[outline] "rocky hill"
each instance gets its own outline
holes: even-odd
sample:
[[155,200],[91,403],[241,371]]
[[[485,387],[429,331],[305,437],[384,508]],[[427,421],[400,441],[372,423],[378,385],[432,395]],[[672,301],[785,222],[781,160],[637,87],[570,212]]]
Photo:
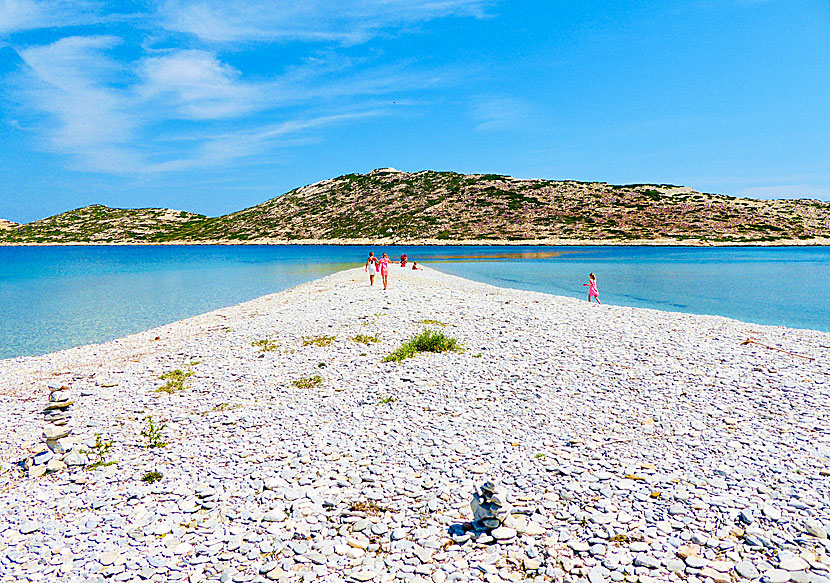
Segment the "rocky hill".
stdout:
[[631,242],[638,241],[737,243],[766,243],[778,241],[827,242],[830,235],[830,203],[808,200],[784,200],[762,201],[696,192],[692,188],[661,184],[618,185],[537,179],[527,180],[498,175],[465,175],[452,172],[427,171],[408,173],[383,168],[367,174],[351,174],[299,188],[250,208],[224,216],[211,218],[183,212],[160,209],[123,210],[97,206],[83,208],[0,233],[0,242],[89,242],[308,241],[440,241]]
[[0,219],[0,231],[8,229],[12,229],[16,228],[20,225],[19,224],[14,222],[3,219]]
[[188,212],[165,209],[116,209],[101,205],[91,205],[22,225],[0,232],[0,241],[19,243],[99,243],[156,241],[168,238],[172,234],[205,220],[205,216]]

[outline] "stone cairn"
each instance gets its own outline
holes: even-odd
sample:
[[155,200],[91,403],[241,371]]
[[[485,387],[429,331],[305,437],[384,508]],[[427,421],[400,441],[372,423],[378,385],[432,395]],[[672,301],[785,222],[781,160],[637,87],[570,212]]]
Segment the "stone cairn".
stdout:
[[30,477],[34,478],[42,476],[47,472],[56,472],[64,470],[69,466],[83,466],[87,461],[85,455],[75,450],[77,443],[76,439],[72,436],[72,429],[69,424],[71,417],[70,410],[74,403],[72,395],[66,386],[51,383],[48,387],[50,391],[49,401],[43,412],[45,424],[43,434],[44,442],[37,448],[33,457],[27,459],[25,464]]
[[483,527],[483,530],[491,531],[501,526],[509,518],[511,507],[507,504],[504,491],[496,488],[492,481],[488,481],[481,485],[479,491],[474,493],[473,498],[470,503],[474,516],[474,527]]

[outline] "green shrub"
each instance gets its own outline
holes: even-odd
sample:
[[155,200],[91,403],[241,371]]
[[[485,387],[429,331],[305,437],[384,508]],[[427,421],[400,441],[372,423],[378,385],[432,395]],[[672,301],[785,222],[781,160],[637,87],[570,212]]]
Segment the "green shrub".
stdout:
[[386,362],[398,362],[415,355],[420,352],[444,352],[449,351],[462,352],[463,348],[457,340],[440,332],[428,329],[425,329],[420,333],[412,337],[393,352],[383,359]]
[[81,450],[81,453],[89,453],[95,456],[95,461],[86,467],[87,470],[93,470],[103,466],[108,466],[116,463],[113,461],[107,461],[106,459],[113,445],[112,441],[103,441],[100,432],[96,436],[96,440],[90,452]]
[[142,481],[146,483],[153,483],[162,479],[163,475],[157,471],[149,471],[142,477]]
[[157,426],[154,421],[152,416],[148,416],[144,418],[147,423],[147,427],[140,432],[141,436],[148,439],[148,443],[147,447],[154,448],[164,447],[168,444],[162,440],[162,431],[167,425],[163,423]]

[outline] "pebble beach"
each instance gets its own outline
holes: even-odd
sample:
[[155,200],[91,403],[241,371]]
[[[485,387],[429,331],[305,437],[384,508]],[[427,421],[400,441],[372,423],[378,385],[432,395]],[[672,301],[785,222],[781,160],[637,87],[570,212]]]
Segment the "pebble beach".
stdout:
[[[392,267],[389,290],[370,286],[362,269],[347,270],[288,290],[110,342],[45,355],[0,360],[0,417],[8,427],[0,436],[0,582],[13,581],[285,581],[452,582],[456,581],[657,582],[830,583],[830,333],[748,324],[725,318],[595,304],[581,300],[494,287],[426,269],[415,271]],[[397,363],[383,360],[404,342],[427,328],[455,338],[465,350],[420,354]],[[483,495],[500,506],[497,523],[483,524],[473,512]]]

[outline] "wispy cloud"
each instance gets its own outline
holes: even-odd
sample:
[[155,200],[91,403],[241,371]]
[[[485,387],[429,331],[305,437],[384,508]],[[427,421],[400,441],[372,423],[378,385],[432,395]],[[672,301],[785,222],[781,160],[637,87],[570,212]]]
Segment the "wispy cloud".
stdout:
[[123,70],[119,64],[105,55],[104,51],[118,44],[120,39],[109,36],[67,37],[49,45],[22,50],[19,54],[28,67],[23,89],[31,106],[49,115],[50,119],[40,123],[52,150],[74,155],[82,169],[119,172],[133,170],[141,164],[129,145],[138,121],[130,110],[129,101],[123,92],[109,85],[106,81]]
[[144,100],[155,100],[175,110],[176,115],[189,119],[218,119],[238,116],[252,110],[263,97],[261,89],[255,85],[244,82],[240,71],[219,61],[215,54],[202,50],[178,50],[165,55],[147,58],[140,63],[139,70],[142,82],[138,90]]
[[826,200],[830,200],[830,188],[806,184],[797,184],[793,185],[783,185],[763,186],[746,188],[740,191],[739,194],[746,197],[763,199],[794,198],[804,198]]
[[307,0],[303,2],[288,0],[247,0],[230,3],[220,0],[204,0],[200,2],[190,2],[179,0],[166,0],[159,9],[162,25],[169,30],[196,35],[205,41],[224,42],[248,40],[271,41],[277,40],[330,41],[352,44],[364,42],[389,28],[409,25],[449,16],[484,17],[493,0],[356,0],[349,2],[329,0]]
[[[125,174],[164,172],[222,163],[314,137],[321,128],[389,114],[390,96],[397,100],[396,113],[417,102],[418,92],[457,82],[462,76],[458,70],[425,68],[410,60],[377,67],[369,50],[362,56],[342,50],[342,45],[364,42],[376,36],[395,34],[414,24],[449,16],[484,18],[493,0],[359,0],[343,4],[328,0],[302,2],[249,0],[239,2],[163,0],[147,4],[151,11],[138,28],[128,14],[114,15],[112,5],[93,1],[33,0],[0,0],[0,33],[87,24],[105,25],[116,19],[123,21],[118,36],[96,35],[66,37],[50,44],[25,44],[40,42],[41,34],[9,36],[25,67],[13,78],[11,93],[21,105],[20,116],[35,121],[27,126],[46,149],[70,156],[77,170]],[[235,40],[280,42],[290,40],[308,44],[308,51],[296,51],[277,76],[250,75],[242,58],[232,67],[225,53],[236,50]],[[484,116],[481,128],[498,127],[498,118]],[[324,49],[315,41],[331,41]],[[88,30],[111,30],[103,25]]]
[[98,2],[79,0],[0,0],[0,35],[16,33],[22,31],[47,28],[83,25],[98,21],[101,17],[102,4]]
[[[48,149],[71,156],[77,169],[117,174],[158,173],[215,165],[266,151],[312,134],[320,128],[390,114],[389,103],[378,98],[386,93],[417,90],[437,85],[456,75],[449,71],[421,72],[410,67],[390,67],[356,72],[347,67],[339,77],[331,79],[331,68],[314,63],[294,68],[281,77],[254,82],[245,81],[241,72],[221,61],[215,53],[203,50],[175,50],[122,64],[107,53],[119,47],[120,39],[110,36],[66,37],[52,44],[18,51],[27,68],[16,82],[21,101],[35,111],[47,114],[35,127],[45,137]],[[232,119],[240,130],[217,132],[214,127]],[[178,120],[185,124],[170,130],[169,123]],[[395,107],[408,107],[403,101]]]
[[479,131],[500,131],[523,130],[528,128],[532,118],[530,104],[525,100],[504,96],[479,96],[474,98],[470,111],[472,117],[478,124],[475,129]]
[[389,110],[376,109],[370,110],[319,117],[290,120],[249,130],[243,130],[200,138],[192,156],[147,165],[142,171],[148,173],[179,171],[209,166],[243,158],[277,147],[297,144],[297,137],[305,134],[312,129],[386,115]]

